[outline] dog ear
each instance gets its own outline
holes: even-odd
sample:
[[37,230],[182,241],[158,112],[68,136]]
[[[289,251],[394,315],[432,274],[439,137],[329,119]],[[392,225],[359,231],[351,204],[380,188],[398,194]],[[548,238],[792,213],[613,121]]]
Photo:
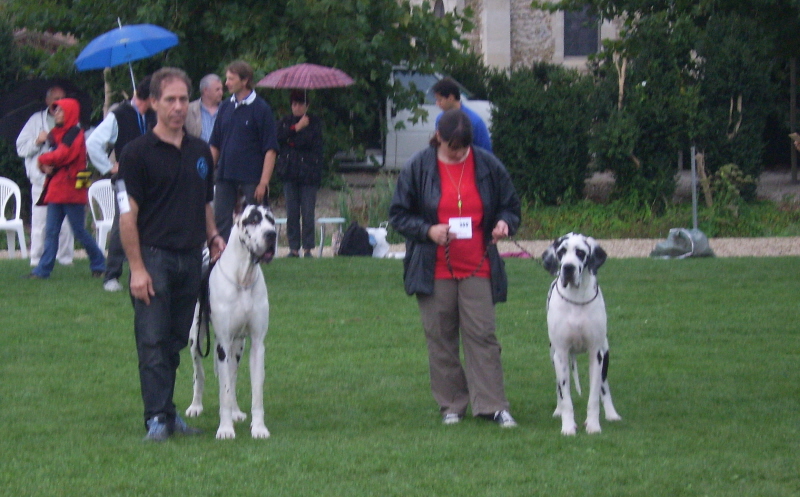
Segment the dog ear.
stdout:
[[243,195],[239,195],[235,204],[234,211],[234,215],[237,216],[241,214],[248,205],[247,197]]
[[592,250],[587,262],[587,266],[591,272],[591,273],[596,275],[598,270],[605,262],[607,258],[607,254],[592,237],[588,237],[587,242]]
[[266,208],[270,209],[271,208],[270,205],[269,197],[267,193],[266,192],[262,199],[261,205]]
[[542,257],[542,264],[544,269],[554,276],[558,273],[559,265],[558,259],[556,253],[556,249],[559,244],[560,246],[560,239],[557,239],[543,252]]

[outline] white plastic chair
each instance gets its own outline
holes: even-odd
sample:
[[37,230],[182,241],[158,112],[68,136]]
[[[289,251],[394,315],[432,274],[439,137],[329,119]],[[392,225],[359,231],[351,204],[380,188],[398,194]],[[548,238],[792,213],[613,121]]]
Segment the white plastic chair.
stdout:
[[[24,232],[24,227],[22,219],[20,218],[21,210],[21,192],[19,186],[13,181],[5,177],[0,177],[0,230],[6,230],[9,257],[14,257],[16,250],[15,236],[19,243],[22,258],[28,258],[28,253]],[[15,211],[14,218],[8,220],[5,216],[7,205],[12,196],[15,198]]]
[[107,236],[112,228],[116,205],[115,192],[109,179],[102,179],[92,183],[89,188],[88,193],[90,208],[96,232],[97,243],[101,250],[105,250]]

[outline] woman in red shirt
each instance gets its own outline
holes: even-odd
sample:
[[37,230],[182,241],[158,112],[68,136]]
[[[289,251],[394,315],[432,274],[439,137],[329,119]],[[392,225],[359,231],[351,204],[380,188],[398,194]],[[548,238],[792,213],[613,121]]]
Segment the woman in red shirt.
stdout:
[[105,259],[102,251],[85,228],[85,206],[88,200],[87,190],[83,186],[78,184],[78,173],[86,169],[86,150],[83,130],[79,126],[80,105],[76,99],[65,98],[56,101],[55,126],[47,138],[52,150],[38,157],[39,167],[47,176],[43,198],[39,199],[39,204],[47,204],[47,214],[44,250],[39,263],[27,277],[33,279],[47,279],[53,270],[58,244],[58,236],[64,217],[67,217],[76,239],[83,245],[89,257],[92,276],[101,277],[105,269]]
[[[445,424],[458,423],[471,405],[472,415],[492,420],[502,427],[516,427],[505,395],[499,343],[495,334],[495,303],[506,301],[507,277],[495,243],[515,233],[520,223],[520,203],[507,172],[499,160],[486,150],[472,146],[472,127],[468,116],[457,108],[443,113],[430,147],[416,154],[401,171],[390,209],[390,219],[393,227],[406,238],[406,255],[404,263],[404,281],[407,294],[416,294],[428,345],[431,387]],[[460,344],[464,350],[464,364],[460,358]]]

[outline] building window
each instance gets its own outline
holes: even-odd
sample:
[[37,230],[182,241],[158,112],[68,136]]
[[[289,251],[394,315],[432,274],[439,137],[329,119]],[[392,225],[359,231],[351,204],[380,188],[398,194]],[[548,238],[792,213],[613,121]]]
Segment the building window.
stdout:
[[599,18],[595,15],[588,14],[588,9],[585,8],[581,11],[564,12],[564,56],[586,56],[592,54],[597,53],[599,48]]

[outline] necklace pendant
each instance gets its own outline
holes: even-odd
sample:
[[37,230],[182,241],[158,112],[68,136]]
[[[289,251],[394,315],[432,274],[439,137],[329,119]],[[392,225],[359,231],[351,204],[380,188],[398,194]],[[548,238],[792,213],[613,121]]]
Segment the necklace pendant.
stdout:
[[457,205],[458,205],[459,213],[460,214],[461,214],[462,204],[461,198],[460,200],[459,198]]

